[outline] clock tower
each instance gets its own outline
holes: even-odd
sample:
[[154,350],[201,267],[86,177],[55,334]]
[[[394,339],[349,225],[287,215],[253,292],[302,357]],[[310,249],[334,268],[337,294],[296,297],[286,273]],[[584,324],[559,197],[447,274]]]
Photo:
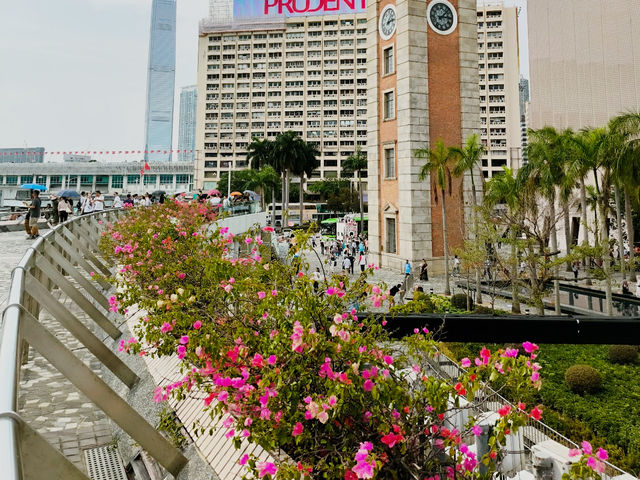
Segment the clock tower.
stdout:
[[[479,130],[479,97],[478,90],[476,0],[376,0],[367,3],[368,29],[368,186],[369,250],[372,261],[399,272],[406,258],[412,262],[415,270],[422,259],[427,259],[431,271],[444,271],[444,251],[440,195],[434,195],[432,179],[419,180],[419,171],[425,161],[414,158],[413,151],[426,146],[430,148],[440,139],[448,146],[461,146],[466,138]],[[470,214],[470,178],[454,178],[446,196],[447,238],[450,250],[463,244]]]

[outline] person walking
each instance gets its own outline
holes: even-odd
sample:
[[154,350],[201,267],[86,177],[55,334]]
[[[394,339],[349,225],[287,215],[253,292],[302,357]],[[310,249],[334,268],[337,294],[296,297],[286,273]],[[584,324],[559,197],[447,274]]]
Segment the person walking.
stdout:
[[117,209],[123,208],[123,203],[117,191],[116,193],[115,191],[112,208]]
[[79,201],[79,208],[78,206],[79,211],[79,215],[83,215],[85,213],[85,209],[86,205],[89,200],[89,195],[84,191],[81,192],[81,197]]
[[61,197],[58,202],[58,211],[59,219],[60,223],[64,223],[68,220],[68,216],[71,211],[72,207],[71,206],[65,197]]
[[59,211],[58,207],[59,203],[59,199],[57,196],[53,195],[51,197],[51,223],[52,225],[56,225],[60,222],[59,215]]
[[576,283],[578,282],[579,266],[579,262],[574,262],[572,265],[572,271],[574,275],[574,282]]
[[420,266],[420,280],[423,281],[427,281],[429,280],[428,273],[428,265],[426,259],[423,259],[423,260]]
[[345,274],[349,274],[350,273],[351,263],[350,259],[346,252],[345,251],[343,262],[343,271]]
[[454,257],[453,264],[452,276],[453,275],[459,275],[460,273],[460,267],[461,263],[460,260],[456,254]]
[[404,270],[405,278],[410,276],[412,271],[412,268],[410,263],[408,259],[407,259],[404,265]]
[[362,272],[364,272],[366,267],[366,257],[364,253],[360,253],[359,259],[359,263],[361,271]]
[[93,200],[93,211],[96,212],[104,211],[105,206],[104,199],[102,196],[100,191],[96,191],[95,193],[95,197]]
[[29,207],[30,213],[30,218],[29,222],[30,230],[30,239],[34,239],[39,236],[38,225],[38,221],[40,217],[41,213],[41,201],[39,197],[39,191],[35,190],[32,193],[32,198],[31,203]]

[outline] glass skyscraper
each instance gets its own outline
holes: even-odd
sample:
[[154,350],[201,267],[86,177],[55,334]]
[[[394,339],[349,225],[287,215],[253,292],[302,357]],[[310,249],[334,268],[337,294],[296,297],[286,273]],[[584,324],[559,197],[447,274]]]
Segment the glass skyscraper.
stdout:
[[197,95],[197,87],[195,85],[182,88],[180,98],[179,128],[178,147],[179,152],[178,157],[179,161],[184,162],[189,161],[193,161],[195,148],[196,117]]
[[173,124],[173,115],[175,84],[176,30],[176,0],[153,0],[150,37],[147,91],[145,151],[145,161],[170,161],[171,157]]

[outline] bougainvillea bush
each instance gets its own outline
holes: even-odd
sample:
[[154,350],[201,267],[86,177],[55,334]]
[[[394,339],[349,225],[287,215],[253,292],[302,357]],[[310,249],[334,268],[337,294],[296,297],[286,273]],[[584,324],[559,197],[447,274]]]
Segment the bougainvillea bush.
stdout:
[[[461,432],[446,421],[465,399],[473,403],[487,383],[498,377],[515,392],[540,386],[535,344],[524,343],[522,356],[516,348],[492,352],[484,348],[476,358],[463,360],[466,372],[455,385],[429,374],[428,359],[437,353],[438,344],[426,329],[400,342],[390,340],[377,319],[359,317],[355,306],[379,306],[388,300],[383,288],[367,283],[368,271],[355,280],[337,276],[315,283],[298,249],[283,262],[270,257],[270,227],[234,237],[226,228],[215,226],[215,215],[206,205],[171,202],[153,207],[138,209],[107,229],[101,241],[102,250],[120,265],[113,279],[117,293],[111,300],[112,310],[121,312],[135,305],[147,312],[134,331],[135,338],[122,341],[119,349],[140,355],[175,355],[182,360],[184,380],[156,391],[155,400],[161,402],[173,396],[181,400],[187,391],[197,390],[204,397],[202,408],[218,419],[224,416],[227,435],[239,445],[244,437],[272,452],[283,451],[288,454],[275,464],[244,456],[241,460],[249,476],[282,479],[316,478],[339,479],[432,479],[481,477],[480,464],[486,465],[489,474],[498,466],[507,435],[523,425],[528,416],[538,419],[542,410],[537,406],[503,406],[489,436],[489,453],[478,459],[470,446],[482,430],[473,417]],[[296,237],[299,249],[308,242],[303,232]]]

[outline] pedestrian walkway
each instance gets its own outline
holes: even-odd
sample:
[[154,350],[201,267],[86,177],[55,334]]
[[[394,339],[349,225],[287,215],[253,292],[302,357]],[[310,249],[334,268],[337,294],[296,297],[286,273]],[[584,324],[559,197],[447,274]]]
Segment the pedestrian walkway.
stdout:
[[0,233],[0,246],[1,250],[0,255],[0,311],[5,307],[10,284],[11,273],[29,247],[33,242],[33,240],[27,240],[24,230],[13,232],[4,232]]

